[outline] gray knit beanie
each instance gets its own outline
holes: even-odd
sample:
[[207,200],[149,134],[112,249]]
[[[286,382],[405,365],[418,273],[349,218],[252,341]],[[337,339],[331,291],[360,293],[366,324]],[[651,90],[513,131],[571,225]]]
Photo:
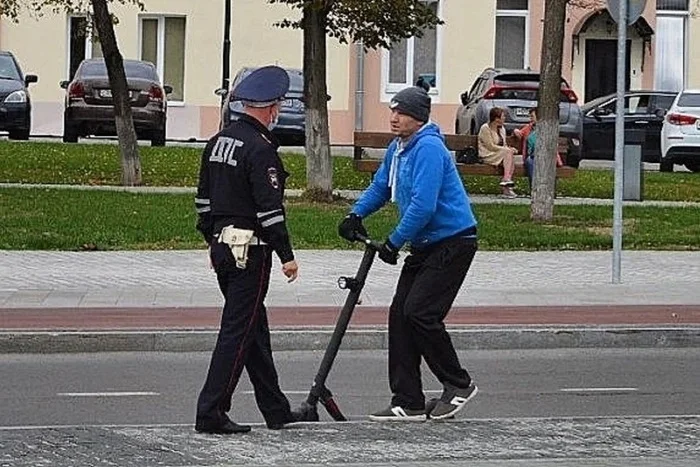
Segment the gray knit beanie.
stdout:
[[404,89],[399,92],[391,99],[390,108],[404,114],[412,117],[421,122],[426,122],[430,119],[431,103],[431,99],[427,92],[421,87],[412,86]]

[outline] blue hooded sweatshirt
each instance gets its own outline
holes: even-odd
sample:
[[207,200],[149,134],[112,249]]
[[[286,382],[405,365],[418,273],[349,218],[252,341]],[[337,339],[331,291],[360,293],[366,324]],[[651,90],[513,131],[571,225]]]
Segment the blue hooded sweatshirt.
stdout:
[[399,138],[395,138],[388,147],[384,159],[370,185],[353,206],[352,212],[364,218],[381,208],[389,199],[397,204],[399,212],[399,223],[389,237],[389,241],[398,249],[408,242],[412,247],[423,248],[476,226],[477,222],[473,213],[469,197],[449,152],[444,143],[444,138],[436,124],[428,122],[403,144]]

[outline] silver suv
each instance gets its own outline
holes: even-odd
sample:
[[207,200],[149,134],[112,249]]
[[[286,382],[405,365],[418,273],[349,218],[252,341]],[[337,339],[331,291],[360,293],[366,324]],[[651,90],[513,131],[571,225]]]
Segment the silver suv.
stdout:
[[[529,122],[529,109],[537,107],[540,77],[539,72],[522,69],[501,69],[487,68],[475,81],[470,90],[461,95],[462,105],[456,110],[455,133],[476,135],[483,124],[487,122],[490,109],[497,106],[506,110],[506,129],[508,134]],[[567,154],[563,155],[566,165],[578,167],[581,156],[581,142],[583,127],[583,119],[577,96],[563,78],[561,84],[560,123],[560,137],[567,137],[568,145]]]

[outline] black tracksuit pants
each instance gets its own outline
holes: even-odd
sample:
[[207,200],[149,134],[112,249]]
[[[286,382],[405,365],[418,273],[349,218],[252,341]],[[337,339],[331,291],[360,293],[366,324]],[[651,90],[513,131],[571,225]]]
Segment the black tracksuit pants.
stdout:
[[450,238],[422,250],[413,250],[405,260],[390,309],[389,320],[389,373],[390,387],[393,394],[392,405],[410,409],[423,410],[425,402],[421,379],[420,366],[422,357],[440,382],[459,387],[468,387],[472,378],[461,365],[443,321],[447,315],[465,278],[477,250],[477,239],[457,236]]
[[230,409],[233,392],[245,367],[253,386],[257,405],[267,423],[284,423],[291,418],[289,401],[280,389],[272,354],[267,316],[264,301],[269,285],[271,266],[271,249],[267,246],[250,246],[247,269],[239,269],[229,262],[221,264],[220,258],[229,257],[219,248],[229,248],[225,245],[214,243],[212,247],[212,261],[217,272],[218,283],[225,300],[218,337],[212,356],[206,381],[198,399],[197,410],[197,421],[204,423],[219,423]]

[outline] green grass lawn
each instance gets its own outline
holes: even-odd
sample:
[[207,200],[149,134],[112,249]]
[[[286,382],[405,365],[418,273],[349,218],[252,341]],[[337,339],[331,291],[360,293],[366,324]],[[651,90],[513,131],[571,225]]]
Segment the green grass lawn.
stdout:
[[[72,145],[59,143],[0,141],[0,182],[97,185],[120,185],[120,161],[117,146],[105,144],[82,144]],[[190,147],[163,147],[157,148],[142,146],[140,150],[142,164],[143,184],[147,186],[196,186],[201,149]],[[700,201],[700,174],[644,172],[644,198],[650,200]],[[560,179],[557,184],[557,195],[563,197],[613,198],[613,172],[606,170],[578,170],[574,179]],[[353,171],[351,158],[346,157],[334,157],[334,187],[338,189],[364,189],[370,181],[370,175]],[[305,159],[303,155],[284,153],[283,158],[286,168],[291,173],[288,188],[306,188]],[[470,194],[498,194],[499,190],[496,176],[464,176]],[[515,190],[524,191],[527,183],[525,179],[520,179]]]
[[[0,192],[0,217],[2,221],[0,232],[0,249],[55,250],[118,250],[203,248],[203,242],[194,227],[196,222],[192,195],[153,194],[55,189],[2,188]],[[474,206],[479,223],[480,248],[487,250],[602,250],[611,248],[612,206],[556,206],[554,222],[547,224],[536,224],[529,221],[529,207],[524,205],[483,205]],[[700,250],[700,208],[626,207],[624,211],[624,249],[640,249]],[[288,202],[288,219],[294,247],[298,249],[330,249],[359,248],[340,239],[337,234],[337,224],[347,211],[349,204],[343,202],[322,205],[297,202]],[[388,206],[365,222],[372,237],[384,239],[396,221],[396,211]]]

